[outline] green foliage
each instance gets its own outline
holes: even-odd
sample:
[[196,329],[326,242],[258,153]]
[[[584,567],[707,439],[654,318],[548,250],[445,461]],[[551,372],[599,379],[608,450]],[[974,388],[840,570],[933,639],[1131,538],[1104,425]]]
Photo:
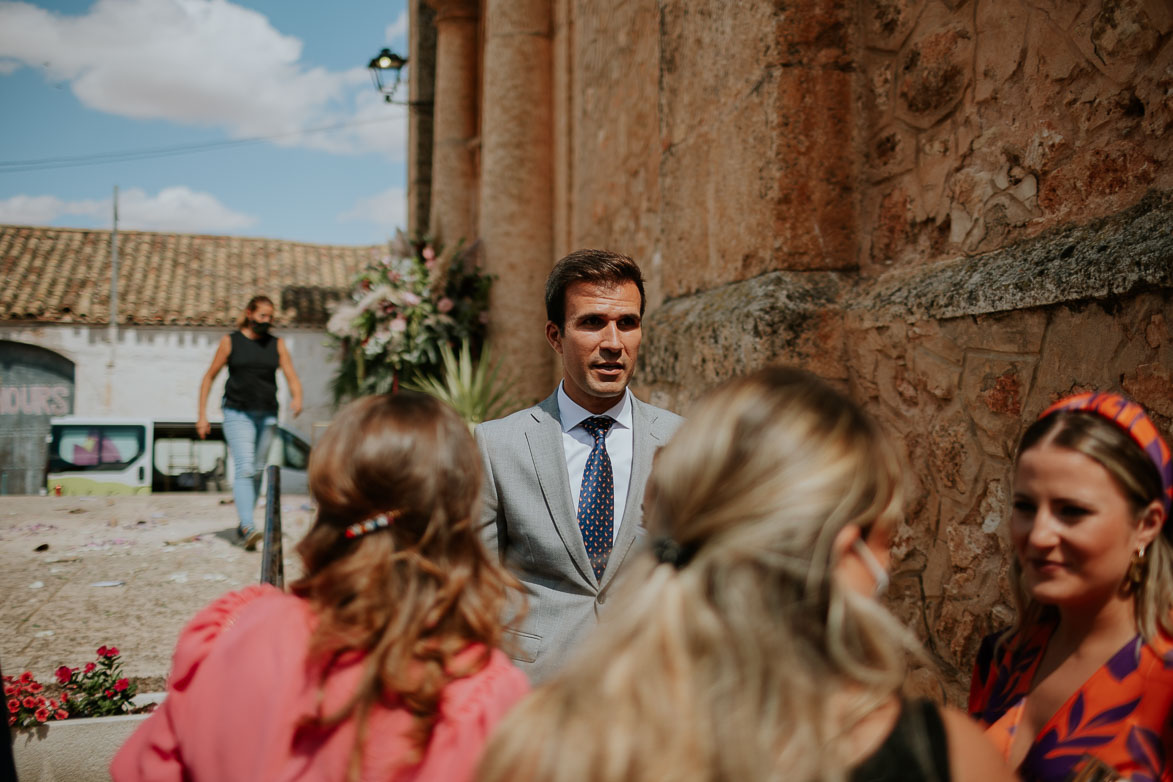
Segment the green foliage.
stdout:
[[501,377],[501,362],[493,360],[489,346],[483,346],[479,360],[474,362],[472,349],[467,339],[462,340],[458,356],[447,344],[440,346],[442,375],[419,375],[403,385],[427,393],[451,405],[471,427],[483,421],[500,417],[516,408],[517,402],[508,392],[513,383],[507,378]]

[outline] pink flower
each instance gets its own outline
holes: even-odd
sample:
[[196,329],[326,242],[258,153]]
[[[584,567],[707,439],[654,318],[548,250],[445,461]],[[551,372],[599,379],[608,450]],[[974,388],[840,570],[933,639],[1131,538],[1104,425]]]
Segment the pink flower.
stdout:
[[72,676],[72,670],[67,666],[61,666],[56,670],[55,674],[58,682],[63,685],[69,682]]
[[405,291],[402,295],[403,301],[409,306],[416,306],[421,302],[421,298],[416,294],[410,291]]
[[454,307],[454,303],[449,297],[442,297],[437,303],[437,309],[440,313],[445,314],[451,311]]
[[11,713],[15,713],[19,711],[21,705],[18,699],[13,698],[8,700],[7,704],[8,708]]
[[427,261],[434,260],[436,256],[433,248],[429,245],[424,247],[421,253],[422,257]]
[[68,718],[68,712],[64,710],[59,709],[55,712],[54,716],[56,720],[63,720]]
[[104,645],[97,649],[97,655],[104,658],[107,654],[107,647]]
[[34,714],[34,717],[37,722],[44,722],[48,721],[49,717],[49,711],[44,708],[38,708]]
[[390,331],[401,333],[405,331],[407,327],[407,322],[403,317],[398,317],[390,321],[389,325]]
[[93,662],[88,662],[85,666],[84,673],[88,674],[92,672],[96,669],[96,664]]
[[114,689],[119,692],[124,691],[128,688],[129,684],[129,680],[126,678],[122,678],[117,681],[114,686]]

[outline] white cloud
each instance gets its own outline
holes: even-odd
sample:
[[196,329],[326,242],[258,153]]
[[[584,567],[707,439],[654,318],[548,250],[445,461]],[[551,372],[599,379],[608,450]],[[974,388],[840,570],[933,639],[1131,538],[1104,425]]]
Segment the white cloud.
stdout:
[[[54,13],[23,2],[0,2],[0,60],[43,69],[50,80],[68,82],[75,96],[89,108],[126,117],[160,119],[187,124],[224,127],[235,137],[267,136],[351,122],[373,114],[384,120],[393,114],[375,112],[375,107],[386,108],[369,84],[368,74],[360,67],[335,72],[301,63],[302,41],[275,30],[264,15],[225,0],[97,0],[85,14],[72,16]],[[339,131],[284,137],[274,143],[317,148],[344,154],[371,150],[367,145],[374,137],[376,149],[397,160],[405,153],[406,122],[396,120]]]
[[350,210],[339,215],[337,220],[345,222],[367,222],[377,226],[389,236],[393,234],[396,228],[404,228],[407,223],[407,201],[405,189],[399,187],[391,187],[377,194],[357,200]]
[[[211,194],[194,191],[185,186],[171,186],[151,195],[139,188],[129,188],[119,193],[119,227],[129,230],[146,230],[183,233],[221,233],[237,231],[255,225],[257,217],[232,210]],[[92,224],[108,227],[112,218],[111,199],[67,201],[51,196],[33,196],[19,195],[0,201],[0,224],[50,225],[63,216],[83,216],[91,218]]]
[[409,15],[406,7],[385,30],[385,41],[389,44],[398,44],[407,49],[409,28]]
[[61,216],[72,215],[98,216],[104,207],[108,215],[110,211],[108,200],[103,207],[103,201],[97,200],[65,201],[53,196],[36,196],[18,195],[0,201],[0,224],[29,225],[48,225]]

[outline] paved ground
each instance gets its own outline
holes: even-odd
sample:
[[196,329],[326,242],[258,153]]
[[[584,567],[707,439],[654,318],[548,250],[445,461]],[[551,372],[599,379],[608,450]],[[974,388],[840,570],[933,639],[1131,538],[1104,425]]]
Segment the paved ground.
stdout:
[[[31,669],[41,681],[52,681],[52,672],[61,665],[79,666],[94,658],[99,645],[118,646],[128,675],[144,679],[146,690],[161,687],[178,632],[197,610],[223,592],[259,581],[261,552],[245,552],[235,541],[235,513],[228,494],[158,494],[139,497],[0,497],[0,663],[5,675]],[[282,497],[286,581],[300,573],[293,547],[309,527],[313,515],[307,496]]]

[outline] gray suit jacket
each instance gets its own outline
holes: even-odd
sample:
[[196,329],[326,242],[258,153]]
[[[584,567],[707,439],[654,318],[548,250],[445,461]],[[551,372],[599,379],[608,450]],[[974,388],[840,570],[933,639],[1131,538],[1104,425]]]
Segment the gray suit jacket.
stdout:
[[563,446],[556,393],[535,406],[502,419],[486,422],[477,427],[476,437],[485,467],[483,536],[486,543],[522,582],[528,595],[528,612],[516,632],[512,654],[518,664],[534,682],[550,676],[593,628],[622,563],[642,534],[642,500],[655,449],[665,444],[682,420],[679,416],[632,398],[633,446],[631,479],[624,514],[603,577],[596,580],[585,548],[572,499]]

